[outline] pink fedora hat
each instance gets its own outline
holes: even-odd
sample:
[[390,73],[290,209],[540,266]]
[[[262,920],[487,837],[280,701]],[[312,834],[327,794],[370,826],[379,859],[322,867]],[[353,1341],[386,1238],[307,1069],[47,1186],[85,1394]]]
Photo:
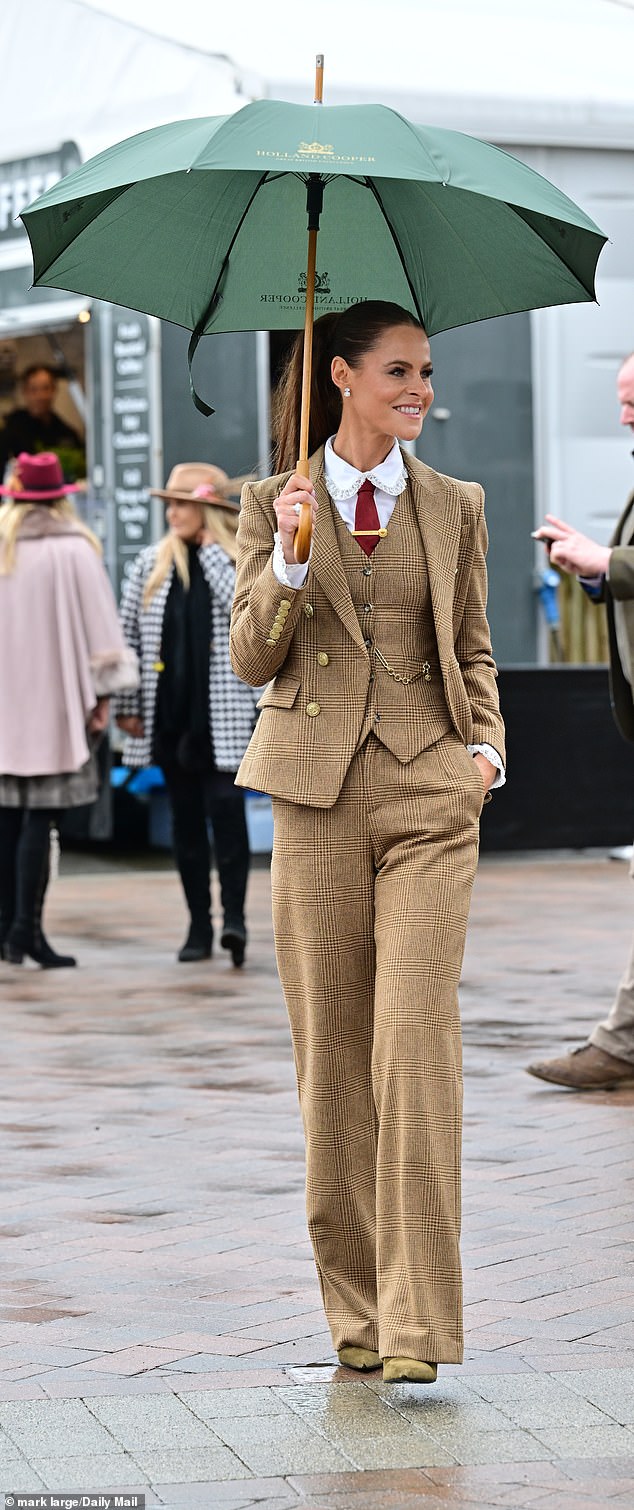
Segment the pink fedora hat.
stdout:
[[44,452],[33,455],[23,451],[14,462],[13,474],[9,483],[0,487],[0,495],[14,498],[18,502],[51,501],[62,498],[68,494],[80,491],[79,485],[65,483],[61,465],[57,454]]

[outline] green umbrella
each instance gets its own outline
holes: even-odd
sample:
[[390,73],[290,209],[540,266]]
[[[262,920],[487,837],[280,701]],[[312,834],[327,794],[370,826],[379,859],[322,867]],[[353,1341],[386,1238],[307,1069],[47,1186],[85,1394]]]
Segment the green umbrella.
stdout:
[[[389,299],[418,314],[429,336],[455,326],[526,309],[593,299],[596,262],[606,238],[588,216],[548,181],[511,156],[462,133],[412,124],[395,111],[381,105],[311,106],[259,99],[232,115],[176,122],[141,133],[99,154],[47,191],[22,216],[33,248],[35,283],[90,295],[167,319],[191,330],[190,361],[201,334],[241,330],[295,328],[305,323],[310,338],[313,310],[319,315],[365,299]],[[306,464],[311,341],[307,339],[300,468]],[[310,225],[308,271],[306,253],[306,208]],[[317,102],[321,95],[321,62],[318,58]],[[314,270],[318,226],[320,259]],[[203,413],[213,412],[193,393]]]

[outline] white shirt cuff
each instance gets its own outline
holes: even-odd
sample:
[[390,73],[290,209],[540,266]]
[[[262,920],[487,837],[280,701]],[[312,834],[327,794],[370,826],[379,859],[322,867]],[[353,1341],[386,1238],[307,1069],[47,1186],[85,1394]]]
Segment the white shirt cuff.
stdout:
[[497,751],[493,747],[486,743],[480,744],[471,744],[467,745],[467,750],[472,756],[477,753],[481,753],[497,768],[498,774],[491,786],[490,790],[502,787],[506,781],[506,775],[504,766],[501,758]]
[[303,586],[307,578],[310,559],[305,563],[287,563],[284,556],[280,533],[276,532],[274,536],[274,549],[272,559],[272,564],[274,575],[280,584],[295,590]]

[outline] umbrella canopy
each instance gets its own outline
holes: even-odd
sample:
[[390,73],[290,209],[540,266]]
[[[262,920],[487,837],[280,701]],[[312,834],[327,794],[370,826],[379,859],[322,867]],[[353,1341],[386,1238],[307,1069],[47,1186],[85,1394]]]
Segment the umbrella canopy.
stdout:
[[172,123],[137,135],[96,156],[44,194],[22,215],[34,255],[35,283],[90,295],[165,318],[198,333],[299,327],[303,324],[306,281],[306,181],[318,174],[324,187],[316,281],[315,313],[338,310],[362,299],[390,299],[417,313],[429,335],[462,324],[525,309],[593,299],[596,262],[606,238],[588,216],[547,180],[504,152],[458,132],[415,125],[383,105],[311,106],[260,100],[230,116]]

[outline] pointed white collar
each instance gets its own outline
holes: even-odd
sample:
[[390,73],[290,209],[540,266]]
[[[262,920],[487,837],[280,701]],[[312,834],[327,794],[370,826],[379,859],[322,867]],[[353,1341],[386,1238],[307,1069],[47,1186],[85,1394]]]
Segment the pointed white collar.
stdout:
[[357,493],[363,481],[367,478],[377,489],[390,496],[397,497],[403,492],[407,482],[407,475],[399,445],[396,439],[391,450],[382,463],[368,473],[361,472],[335,453],[332,443],[334,437],[330,437],[325,444],[324,455],[324,473],[327,490],[333,501],[348,499]]

